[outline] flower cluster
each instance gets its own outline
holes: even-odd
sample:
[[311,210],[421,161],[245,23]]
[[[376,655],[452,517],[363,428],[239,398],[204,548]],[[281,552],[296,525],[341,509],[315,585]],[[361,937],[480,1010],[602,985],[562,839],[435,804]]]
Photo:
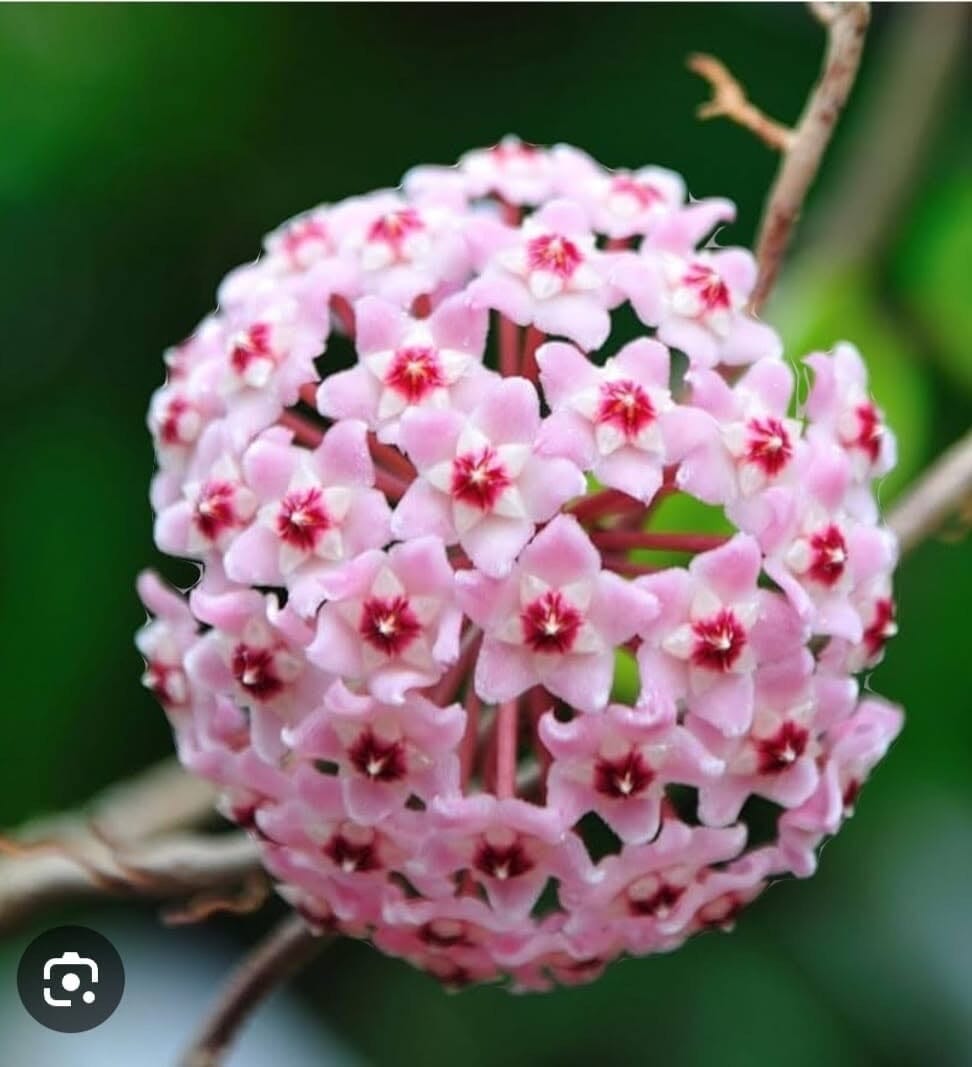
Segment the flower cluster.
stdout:
[[[400,187],[313,209],[268,236],[262,257],[225,278],[216,311],[166,357],[169,378],[152,399],[149,419],[160,466],[151,491],[160,550],[201,562],[202,578],[186,598],[144,574],[139,591],[152,618],[138,636],[149,685],[169,716],[184,765],[219,785],[224,813],[260,839],[264,863],[287,900],[314,925],[365,938],[452,985],[506,978],[518,990],[591,980],[616,956],[668,951],[703,929],[722,928],[776,876],[812,874],[819,844],[851,813],[860,786],[901,727],[898,710],[861,692],[855,675],[876,663],[895,627],[890,581],[896,542],[880,523],[871,484],[894,464],[894,440],[868,393],[864,363],[850,344],[804,359],[813,383],[801,404],[777,335],[745,310],[757,269],[747,250],[715,246],[710,236],[734,211],[724,199],[688,200],[680,177],[666,170],[610,171],[573,148],[540,149],[511,138],[447,167],[416,168]],[[672,530],[665,513],[704,517],[705,530]],[[635,693],[618,684],[622,674],[639,678]]]

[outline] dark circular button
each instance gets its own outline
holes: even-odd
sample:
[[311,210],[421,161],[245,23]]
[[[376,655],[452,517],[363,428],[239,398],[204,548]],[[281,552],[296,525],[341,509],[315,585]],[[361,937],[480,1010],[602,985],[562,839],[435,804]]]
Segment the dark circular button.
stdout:
[[109,940],[95,930],[81,926],[61,926],[45,932],[33,940],[22,955],[17,974],[18,991],[25,1008],[34,1019],[49,1029],[69,1033],[91,1030],[107,1020],[117,1007],[123,995],[125,978],[121,957]]

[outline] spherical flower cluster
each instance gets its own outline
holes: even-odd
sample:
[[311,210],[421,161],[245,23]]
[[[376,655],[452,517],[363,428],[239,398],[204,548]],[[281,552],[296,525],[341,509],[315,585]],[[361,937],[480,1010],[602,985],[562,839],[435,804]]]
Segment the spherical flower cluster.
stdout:
[[[898,710],[861,692],[856,675],[876,663],[895,627],[890,581],[896,542],[880,523],[871,484],[894,464],[894,439],[868,394],[864,363],[848,343],[804,359],[813,383],[801,404],[777,334],[745,310],[757,271],[751,254],[710,240],[734,210],[724,199],[687,200],[682,179],[667,170],[609,171],[574,148],[541,149],[510,138],[453,166],[415,169],[401,186],[314,209],[270,235],[259,260],[230,273],[219,290],[219,309],[167,355],[168,381],[152,398],[149,419],[160,466],[151,491],[158,548],[202,563],[202,578],[186,599],[146,574],[139,589],[152,618],[138,636],[149,685],[168,713],[185,766],[218,784],[225,814],[260,839],[264,863],[287,900],[315,926],[363,937],[454,986],[504,978],[517,990],[588,981],[619,955],[670,951],[701,930],[723,927],[776,876],[812,874],[818,848],[852,810],[859,788],[901,726]],[[705,516],[706,530],[672,530],[664,514]],[[637,671],[636,693],[618,682]]]

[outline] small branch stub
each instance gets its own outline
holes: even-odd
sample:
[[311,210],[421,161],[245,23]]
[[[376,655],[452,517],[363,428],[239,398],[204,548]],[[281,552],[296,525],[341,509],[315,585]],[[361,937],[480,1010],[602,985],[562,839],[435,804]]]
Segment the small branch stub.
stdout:
[[951,515],[962,513],[972,500],[972,431],[968,431],[964,437],[950,447],[919,479],[904,495],[888,515],[888,524],[898,536],[902,554],[906,553],[937,532]]
[[869,19],[869,4],[861,3],[814,3],[810,5],[815,18],[825,26],[829,40],[820,77],[811,91],[799,122],[792,130],[769,118],[749,101],[742,86],[719,59],[699,53],[688,58],[689,68],[710,82],[714,98],[698,110],[699,118],[726,116],[753,133],[765,143],[781,152],[782,162],[765,204],[756,244],[757,282],[748,306],[751,313],[758,314],[772,291],[794,228],[825,151],[856,78]]
[[753,133],[772,149],[785,152],[792,143],[793,133],[789,128],[766,115],[749,100],[743,87],[720,60],[708,54],[697,53],[690,56],[687,62],[688,68],[709,82],[713,91],[712,99],[698,108],[696,114],[702,120],[725,116]]

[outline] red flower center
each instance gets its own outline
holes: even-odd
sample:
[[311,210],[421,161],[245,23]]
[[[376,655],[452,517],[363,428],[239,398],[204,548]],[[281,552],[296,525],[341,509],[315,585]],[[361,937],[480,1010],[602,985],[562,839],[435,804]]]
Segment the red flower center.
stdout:
[[193,411],[195,407],[184,397],[175,396],[167,404],[159,422],[158,432],[161,440],[164,444],[173,445],[184,443],[181,425],[183,417]]
[[646,209],[657,203],[663,202],[664,198],[661,192],[655,187],[647,182],[639,180],[631,175],[616,175],[612,180],[610,189],[613,195],[630,197],[635,200],[641,209]]
[[719,274],[712,268],[704,264],[693,263],[682,277],[683,284],[695,291],[701,302],[705,312],[729,310],[731,306],[731,297],[728,287]]
[[270,345],[271,335],[271,326],[266,323],[256,323],[234,338],[230,355],[231,366],[237,374],[243,375],[252,362],[257,359],[273,359],[273,353]]
[[793,448],[789,433],[781,420],[773,417],[752,418],[747,424],[748,436],[745,458],[749,462],[758,466],[770,477],[777,475],[786,465],[792,456]]
[[185,676],[181,668],[155,660],[149,660],[147,664],[143,682],[161,704],[168,707],[184,704],[187,698],[187,690]]
[[385,742],[378,738],[371,729],[367,728],[358,737],[349,751],[349,758],[352,765],[358,772],[374,781],[389,782],[397,781],[405,777],[407,769],[403,742],[399,740]]
[[615,759],[599,758],[594,766],[594,786],[597,791],[614,799],[626,799],[637,796],[647,789],[655,777],[654,771],[648,766],[640,750],[633,748],[625,755]]
[[833,523],[816,532],[810,537],[811,563],[808,572],[811,578],[825,586],[832,586],[838,582],[845,571],[847,559],[847,546],[841,530]]
[[628,896],[628,905],[630,913],[636,916],[652,916],[658,918],[663,918],[668,915],[683,895],[685,891],[685,887],[662,882],[653,894],[646,897]]
[[439,948],[447,948],[471,944],[467,934],[466,924],[453,920],[435,920],[424,924],[418,929],[417,934],[420,939],[426,943]]
[[545,271],[553,274],[562,280],[568,280],[581,264],[584,258],[576,244],[561,235],[553,234],[545,234],[527,241],[526,250],[528,267],[532,271]]
[[702,927],[720,928],[726,930],[731,928],[736,918],[745,905],[745,901],[736,894],[730,892],[718,897],[701,908],[696,916]]
[[390,598],[371,597],[363,603],[358,632],[371,646],[390,657],[397,656],[409,646],[421,633],[421,625],[405,596],[400,595]]
[[484,839],[478,846],[473,862],[476,869],[489,877],[502,880],[518,877],[533,869],[534,864],[518,840],[507,846],[494,846]]
[[391,247],[396,253],[400,253],[403,242],[410,236],[424,229],[425,225],[417,211],[411,207],[387,213],[374,221],[367,231],[367,241],[377,243],[384,243]]
[[575,642],[583,621],[581,614],[559,591],[552,590],[543,594],[524,608],[520,617],[525,642],[530,649],[535,652],[563,654],[569,652]]
[[321,219],[302,219],[292,224],[284,233],[281,243],[284,252],[295,265],[300,265],[301,258],[306,247],[318,244],[323,246],[323,251],[330,250],[331,246],[330,236],[327,227]]
[[489,152],[502,167],[511,163],[532,161],[537,158],[539,150],[536,146],[528,142],[512,141],[498,143],[490,148]]
[[256,648],[240,643],[234,649],[232,659],[232,672],[236,680],[247,693],[260,700],[268,700],[278,694],[285,686],[277,671],[272,650],[265,648]]
[[196,503],[193,518],[194,524],[202,535],[210,541],[216,540],[224,531],[233,527],[238,523],[234,505],[236,488],[232,483],[225,481],[211,481],[204,486]]
[[351,841],[338,831],[330,839],[323,848],[324,854],[345,873],[360,872],[368,872],[381,869],[374,841],[360,842]]
[[696,637],[696,643],[691,655],[691,660],[694,665],[718,672],[727,672],[733,667],[747,644],[746,630],[731,609],[723,608],[715,615],[707,619],[699,620],[692,624],[692,629]]
[[595,418],[595,422],[611,424],[622,431],[628,440],[636,438],[638,434],[655,420],[656,413],[650,398],[644,388],[635,382],[626,379],[607,382],[601,385],[599,404]]
[[512,481],[493,448],[486,446],[480,450],[457,456],[453,463],[451,487],[451,494],[454,499],[485,512],[492,510],[500,494],[511,485]]
[[313,551],[322,533],[330,529],[333,523],[323,504],[322,492],[317,487],[289,492],[281,502],[276,524],[278,534],[284,542],[309,552]]
[[396,350],[391,364],[385,376],[385,385],[404,396],[409,403],[418,403],[435,389],[444,387],[446,383],[441,366],[434,349],[420,346],[409,346]]
[[879,413],[875,406],[869,402],[865,402],[856,406],[855,413],[858,424],[858,433],[848,443],[864,452],[872,464],[879,458],[884,430],[883,422]]
[[892,598],[883,598],[876,601],[874,615],[863,636],[865,646],[870,656],[876,656],[882,651],[887,641],[898,632],[895,620],[895,606]]
[[807,729],[794,722],[788,721],[782,724],[775,734],[767,738],[759,739],[755,742],[758,758],[758,770],[760,774],[774,774],[784,771],[799,759],[805,752],[809,735]]
[[842,805],[844,815],[848,817],[853,814],[857,799],[860,793],[862,783],[856,779],[851,779],[846,786],[842,795]]

